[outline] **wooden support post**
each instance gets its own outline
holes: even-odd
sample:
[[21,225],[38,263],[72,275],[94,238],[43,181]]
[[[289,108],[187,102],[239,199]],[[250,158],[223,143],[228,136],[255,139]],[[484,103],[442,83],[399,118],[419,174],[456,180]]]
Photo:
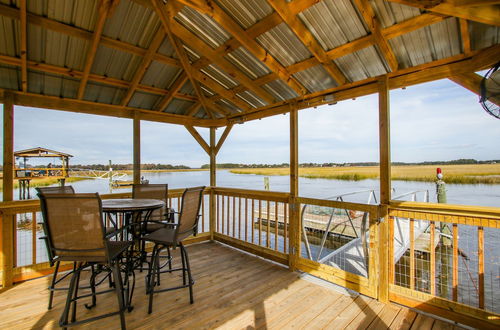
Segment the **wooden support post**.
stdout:
[[290,228],[289,235],[289,267],[291,271],[295,271],[298,260],[301,254],[300,250],[301,244],[300,204],[297,201],[299,189],[298,182],[299,173],[298,175],[298,111],[296,105],[291,105],[290,118],[290,203],[289,201],[290,209],[290,219],[289,224]]
[[388,208],[391,198],[391,187],[390,148],[390,127],[389,104],[389,86],[388,76],[386,75],[380,79],[378,84],[379,98],[379,132],[380,166],[380,201],[381,205],[379,217],[384,219],[379,226],[379,273],[379,284],[378,297],[381,302],[389,302],[389,269],[390,271],[389,263],[394,261],[389,259],[388,248],[389,240],[393,241],[389,236],[389,225]]
[[135,113],[133,120],[133,180],[134,184],[139,184],[141,181],[141,172],[140,168],[141,162],[140,139],[140,120],[138,114],[139,113]]
[[[10,93],[5,93],[3,107],[3,201],[13,201],[14,156],[14,96]],[[12,286],[13,278],[14,256],[14,223],[15,215],[6,214],[2,214],[1,221],[1,265],[2,275],[1,280],[3,288]]]
[[[210,155],[209,153],[210,159],[210,186],[213,188],[216,187],[216,152],[217,154],[216,147],[216,130],[213,126],[210,129]],[[216,224],[216,196],[212,188],[210,194],[210,239],[212,240],[214,239],[214,235]]]

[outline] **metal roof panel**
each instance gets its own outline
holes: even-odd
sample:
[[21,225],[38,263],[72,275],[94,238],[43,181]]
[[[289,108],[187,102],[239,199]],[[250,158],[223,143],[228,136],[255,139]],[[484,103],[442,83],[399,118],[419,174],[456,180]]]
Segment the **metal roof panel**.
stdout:
[[256,79],[265,75],[271,73],[267,66],[250,53],[247,49],[243,47],[239,47],[239,48],[225,56],[225,58],[243,72],[251,79]]
[[269,5],[266,0],[219,0],[218,3],[242,28],[247,29],[256,23],[263,18],[271,14],[274,10]]

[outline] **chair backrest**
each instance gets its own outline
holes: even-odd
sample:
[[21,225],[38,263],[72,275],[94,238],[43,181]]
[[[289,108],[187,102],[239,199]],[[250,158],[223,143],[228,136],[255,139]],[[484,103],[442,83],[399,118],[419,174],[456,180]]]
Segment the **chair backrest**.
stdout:
[[74,188],[71,186],[57,186],[55,187],[39,187],[35,188],[39,195],[42,194],[74,194],[75,192]]
[[[132,198],[137,199],[156,199],[164,201],[166,206],[168,202],[168,184],[133,184],[132,193]],[[166,219],[167,207],[164,207],[153,211],[149,218],[149,219],[158,221]]]
[[199,215],[201,205],[201,201],[203,197],[203,192],[206,186],[201,186],[199,187],[194,187],[185,189],[182,196],[182,200],[181,209],[179,217],[178,224],[176,228],[176,241],[181,241],[185,238],[191,235],[196,235],[197,231]]
[[[42,199],[41,195],[54,194],[73,194],[76,192],[72,186],[57,186],[55,187],[38,187],[34,189],[37,191],[39,199]],[[53,253],[53,251],[49,237],[48,229],[46,221],[45,222],[46,217],[42,206],[42,218],[43,220],[42,225],[45,236],[41,238],[43,238],[46,244],[47,254],[50,264],[53,265],[55,256]]]
[[42,211],[47,230],[48,239],[52,254],[59,257],[63,260],[74,261],[105,261],[106,253],[104,238],[105,233],[103,228],[102,209],[101,200],[98,193],[86,194],[58,194],[51,193],[40,195]]

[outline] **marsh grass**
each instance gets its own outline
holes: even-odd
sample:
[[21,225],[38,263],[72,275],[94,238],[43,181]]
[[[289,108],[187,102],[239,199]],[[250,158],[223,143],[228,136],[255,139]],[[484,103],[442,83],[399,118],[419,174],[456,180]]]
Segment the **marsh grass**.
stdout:
[[[58,180],[55,178],[42,178],[40,179],[32,179],[30,182],[30,187],[40,187],[53,185],[58,183]],[[76,182],[78,181],[87,180],[87,178],[69,177],[70,178],[66,178],[66,183]],[[19,184],[17,180],[14,183],[14,189],[15,189],[19,188]],[[0,191],[3,191],[3,183],[4,182],[0,181]]]
[[[433,182],[436,180],[436,167],[442,168],[445,182],[449,183],[464,184],[500,184],[500,164],[478,164],[476,165],[424,165],[402,166],[392,166],[392,180],[410,181]],[[379,177],[379,168],[376,166],[368,166],[364,167],[340,167],[318,168],[299,168],[299,177],[331,179],[353,181],[358,181],[368,179],[375,179]],[[272,175],[289,175],[289,168],[261,168],[259,169],[233,169],[230,173],[241,174]]]

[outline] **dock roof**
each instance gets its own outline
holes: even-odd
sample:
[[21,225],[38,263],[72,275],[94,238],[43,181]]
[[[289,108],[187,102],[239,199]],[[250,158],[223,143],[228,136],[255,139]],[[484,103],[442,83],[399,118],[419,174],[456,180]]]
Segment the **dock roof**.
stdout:
[[200,126],[221,126],[288,112],[291,105],[300,109],[357,97],[377,92],[378,77],[388,75],[390,88],[398,88],[448,77],[466,88],[477,91],[480,77],[473,72],[490,67],[498,61],[500,52],[500,6],[494,1],[338,0],[277,0],[273,1],[259,0],[128,0],[48,1],[0,0],[0,100],[7,91],[14,94],[15,104],[113,116]]
[[23,150],[15,151],[14,154],[15,157],[51,157],[68,158],[73,157],[73,156],[69,154],[56,151],[40,147],[34,147],[36,148],[32,148]]

